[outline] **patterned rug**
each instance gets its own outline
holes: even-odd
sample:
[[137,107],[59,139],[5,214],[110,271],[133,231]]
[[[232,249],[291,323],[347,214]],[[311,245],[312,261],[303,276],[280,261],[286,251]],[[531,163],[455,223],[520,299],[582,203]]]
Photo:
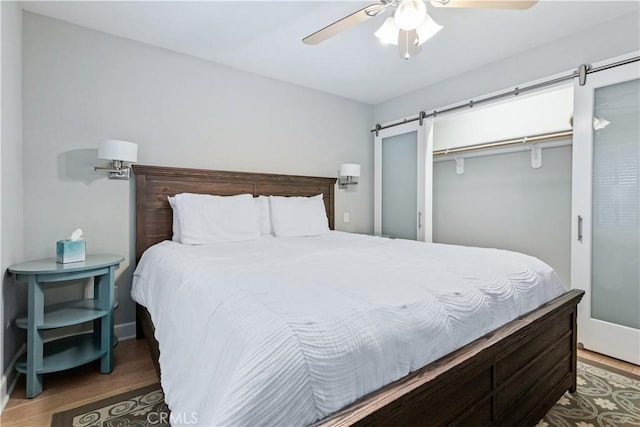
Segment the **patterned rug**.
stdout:
[[[590,361],[578,359],[577,393],[566,393],[535,427],[561,426],[566,427],[617,427],[640,426],[640,377]],[[197,419],[176,419],[170,413],[163,399],[163,395],[159,385],[155,384],[144,388],[135,390],[106,399],[53,415],[51,427],[165,427],[170,425],[170,421],[177,425],[197,424]]]
[[615,427],[640,426],[640,377],[589,360],[579,359],[578,363],[577,388],[576,394],[566,393],[535,427],[542,427],[558,426],[567,427]]
[[164,396],[159,384],[155,384],[118,395],[63,412],[55,413],[52,418],[51,427],[148,427],[152,426],[159,427],[168,427],[170,414],[168,408],[164,402]]

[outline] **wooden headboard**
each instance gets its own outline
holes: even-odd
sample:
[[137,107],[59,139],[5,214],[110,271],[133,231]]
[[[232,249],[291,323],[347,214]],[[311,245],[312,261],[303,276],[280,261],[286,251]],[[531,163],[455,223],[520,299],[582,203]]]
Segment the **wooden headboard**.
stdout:
[[166,197],[181,193],[194,193],[220,195],[233,195],[247,193],[257,196],[262,195],[293,196],[311,196],[323,193],[330,228],[334,230],[334,190],[336,178],[316,177],[209,170],[139,165],[133,165],[136,182],[136,260],[139,260],[145,250],[158,242],[172,239],[172,212]]

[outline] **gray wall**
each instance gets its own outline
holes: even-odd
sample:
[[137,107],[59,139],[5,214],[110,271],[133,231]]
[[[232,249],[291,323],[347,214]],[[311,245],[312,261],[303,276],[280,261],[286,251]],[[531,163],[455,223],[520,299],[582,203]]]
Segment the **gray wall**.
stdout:
[[[139,163],[144,164],[307,175],[336,176],[340,162],[361,163],[363,179],[357,189],[336,191],[337,229],[360,232],[372,231],[372,173],[373,153],[371,140],[372,106],[246,73],[195,58],[25,12],[24,17],[24,91],[25,249],[27,258],[52,256],[56,240],[66,237],[75,228],[84,228],[88,251],[121,254],[126,258],[117,274],[120,306],[115,323],[134,321],[133,304],[129,297],[133,260],[133,181],[115,181],[93,172],[99,139],[109,137],[133,141],[139,144]],[[343,224],[341,214],[350,211],[351,223]]]
[[526,151],[465,159],[463,175],[457,175],[454,161],[435,162],[434,167],[434,242],[508,249],[530,254],[550,264],[568,287],[570,282],[571,160],[571,146],[543,149],[543,166],[539,169],[531,168],[530,151]]
[[[3,310],[1,334],[3,343],[2,372],[5,373],[17,350],[24,340],[24,331],[18,332],[13,321],[19,311],[25,310],[24,291],[6,273],[7,266],[24,260],[23,183],[22,128],[22,11],[15,1],[1,1],[2,18],[1,45],[2,54],[1,149],[1,241],[2,301]],[[11,377],[7,380],[11,383]]]

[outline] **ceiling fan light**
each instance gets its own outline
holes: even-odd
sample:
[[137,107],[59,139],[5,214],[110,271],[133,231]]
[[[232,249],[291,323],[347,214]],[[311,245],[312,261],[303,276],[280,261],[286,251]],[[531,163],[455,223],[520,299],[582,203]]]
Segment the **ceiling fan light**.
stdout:
[[394,15],[395,22],[400,29],[405,30],[413,30],[420,26],[424,20],[427,13],[426,6],[422,0],[403,0],[397,8]]
[[416,30],[417,34],[418,46],[425,42],[439,32],[443,27],[435,22],[428,14],[425,17],[424,21]]
[[383,24],[374,34],[383,44],[389,44],[398,45],[398,37],[399,29],[397,26],[393,17],[387,17]]

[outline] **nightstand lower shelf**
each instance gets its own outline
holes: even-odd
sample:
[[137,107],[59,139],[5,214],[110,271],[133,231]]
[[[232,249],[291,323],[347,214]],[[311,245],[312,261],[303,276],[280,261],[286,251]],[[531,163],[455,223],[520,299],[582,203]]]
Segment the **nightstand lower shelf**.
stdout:
[[[60,371],[79,366],[101,358],[106,354],[100,348],[100,343],[96,341],[92,333],[88,333],[59,339],[44,343],[43,350],[43,367],[35,372],[38,374],[42,374]],[[27,373],[27,356],[25,352],[19,358],[16,364],[16,369],[22,373]]]
[[[35,326],[39,329],[53,329],[75,325],[98,319],[107,315],[108,311],[99,309],[99,301],[92,299],[84,299],[64,302],[44,307],[44,311],[43,324]],[[19,328],[28,329],[28,316],[24,315],[16,319],[16,324]]]

